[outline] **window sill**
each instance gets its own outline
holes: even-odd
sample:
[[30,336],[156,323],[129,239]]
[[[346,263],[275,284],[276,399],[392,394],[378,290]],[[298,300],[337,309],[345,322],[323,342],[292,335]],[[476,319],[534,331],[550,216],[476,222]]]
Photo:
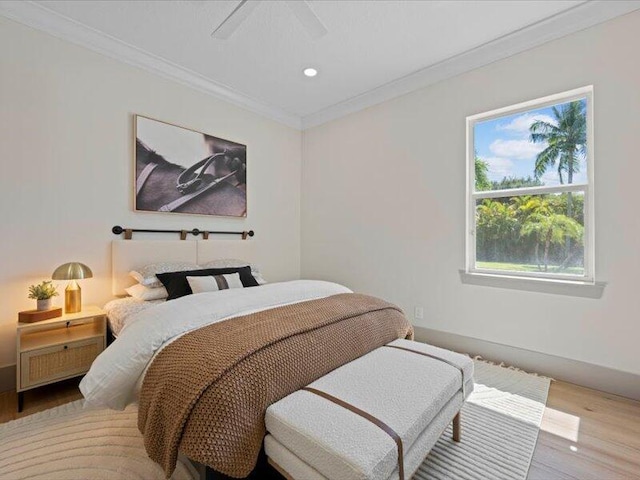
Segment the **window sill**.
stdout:
[[480,273],[469,273],[464,270],[459,271],[462,283],[466,284],[529,291],[543,293],[563,295],[597,299],[602,297],[606,282],[601,282],[589,283],[585,282],[549,279],[542,279]]

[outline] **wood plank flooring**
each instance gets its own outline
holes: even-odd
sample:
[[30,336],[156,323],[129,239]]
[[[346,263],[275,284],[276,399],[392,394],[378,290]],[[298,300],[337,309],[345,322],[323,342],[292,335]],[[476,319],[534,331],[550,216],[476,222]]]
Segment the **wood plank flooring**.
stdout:
[[[615,480],[640,479],[640,402],[563,382],[552,382],[544,418],[527,480]],[[16,413],[17,402],[15,392],[0,392],[0,423],[24,416],[81,398],[77,379],[26,392],[24,410],[21,414]]]
[[31,390],[25,392],[23,410],[21,413],[17,413],[17,396],[16,391],[0,392],[0,423],[2,423],[19,418],[41,411],[83,398],[78,388],[80,378],[75,378]]
[[528,478],[530,480],[591,480],[640,479],[640,402],[563,382],[553,382],[551,388]]

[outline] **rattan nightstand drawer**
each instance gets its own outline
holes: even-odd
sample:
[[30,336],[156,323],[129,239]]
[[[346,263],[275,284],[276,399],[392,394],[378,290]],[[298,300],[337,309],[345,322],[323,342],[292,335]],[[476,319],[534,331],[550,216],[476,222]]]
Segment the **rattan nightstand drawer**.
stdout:
[[76,376],[88,371],[93,361],[104,348],[104,336],[96,336],[90,338],[24,352],[20,354],[21,367],[20,388],[22,390],[39,385]]

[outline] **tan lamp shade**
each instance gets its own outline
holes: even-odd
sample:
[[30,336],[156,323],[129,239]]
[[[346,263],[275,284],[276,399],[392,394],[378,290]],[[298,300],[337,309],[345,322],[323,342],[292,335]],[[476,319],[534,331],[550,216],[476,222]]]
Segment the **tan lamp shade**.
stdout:
[[57,280],[72,280],[65,290],[65,313],[75,313],[81,311],[81,288],[75,280],[94,277],[91,270],[88,266],[78,262],[70,262],[62,265],[56,268],[52,275],[52,279]]

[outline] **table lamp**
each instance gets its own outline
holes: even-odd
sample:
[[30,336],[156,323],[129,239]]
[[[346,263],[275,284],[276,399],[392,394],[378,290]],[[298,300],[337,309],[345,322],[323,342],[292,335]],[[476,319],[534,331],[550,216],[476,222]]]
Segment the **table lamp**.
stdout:
[[93,275],[91,269],[87,266],[78,262],[66,263],[56,268],[52,275],[52,279],[57,280],[72,280],[65,289],[65,313],[76,313],[81,311],[81,289],[76,280],[80,279],[91,278]]

